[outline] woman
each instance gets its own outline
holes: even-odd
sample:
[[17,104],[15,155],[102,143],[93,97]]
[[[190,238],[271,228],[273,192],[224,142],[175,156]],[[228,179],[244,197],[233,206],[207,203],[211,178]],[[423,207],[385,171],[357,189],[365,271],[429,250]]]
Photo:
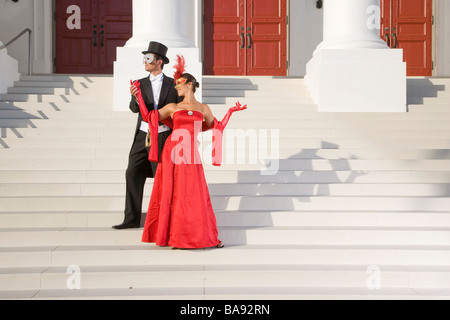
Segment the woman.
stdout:
[[[168,138],[160,158],[143,234],[142,241],[148,243],[155,243],[159,246],[168,246],[176,248],[191,249],[215,247],[221,248],[225,245],[218,239],[217,225],[197,146],[197,134],[203,130],[213,129],[214,138],[213,142],[217,151],[213,158],[214,165],[220,165],[221,159],[221,136],[233,112],[245,110],[247,106],[242,106],[238,103],[235,108],[231,108],[222,122],[218,122],[214,117],[208,105],[202,104],[196,100],[194,94],[199,85],[192,75],[185,73],[176,82],[176,89],[179,95],[185,99],[180,104],[168,104],[164,108],[149,113],[144,103],[141,111],[144,121],[148,121],[150,129],[151,145],[149,159],[153,161],[158,158],[157,135],[159,122],[163,122],[169,125],[174,129],[172,136]],[[141,96],[138,92],[138,97],[141,106]],[[140,84],[134,83],[138,89]]]

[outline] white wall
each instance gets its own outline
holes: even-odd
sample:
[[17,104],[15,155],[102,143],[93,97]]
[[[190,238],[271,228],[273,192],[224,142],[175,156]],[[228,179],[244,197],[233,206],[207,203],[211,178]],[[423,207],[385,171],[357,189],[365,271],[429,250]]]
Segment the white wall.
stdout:
[[[0,0],[0,41],[7,42],[13,38],[25,29],[28,28],[33,31],[32,38],[32,51],[33,73],[52,73],[53,69],[52,60],[53,55],[52,50],[53,29],[52,24],[53,23],[52,4],[52,0],[20,0],[16,3],[10,0]],[[25,75],[28,71],[28,35],[26,34],[8,48],[8,53],[19,62],[19,72]]]
[[306,64],[312,58],[314,50],[323,41],[323,9],[316,9],[316,0],[290,0],[290,26],[289,30],[290,34],[290,62],[289,75],[292,76],[304,77],[306,74]]
[[437,26],[436,35],[437,44],[436,49],[436,75],[442,77],[450,77],[450,4],[448,0],[437,0],[437,8],[436,12],[437,12],[436,22]]
[[[9,41],[22,31],[27,28],[33,29],[33,0],[21,0],[16,3],[10,0],[2,0],[0,3],[0,40],[4,43]],[[24,36],[8,47],[8,54],[19,62],[19,72],[25,75],[28,71],[28,36],[24,34]]]

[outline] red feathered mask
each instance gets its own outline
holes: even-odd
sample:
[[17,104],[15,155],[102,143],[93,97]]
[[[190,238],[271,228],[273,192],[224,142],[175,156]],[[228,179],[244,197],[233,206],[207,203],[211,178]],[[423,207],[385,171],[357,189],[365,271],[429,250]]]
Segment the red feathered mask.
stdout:
[[176,70],[173,77],[174,77],[175,82],[182,77],[182,76],[185,72],[186,65],[185,60],[185,58],[181,55],[177,55],[176,59],[177,63],[174,67],[175,71]]

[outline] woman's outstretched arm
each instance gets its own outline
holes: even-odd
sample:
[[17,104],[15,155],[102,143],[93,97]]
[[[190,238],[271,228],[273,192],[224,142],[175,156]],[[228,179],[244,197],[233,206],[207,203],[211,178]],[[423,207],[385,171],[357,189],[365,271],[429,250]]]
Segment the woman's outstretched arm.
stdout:
[[203,130],[203,132],[213,128],[213,149],[212,153],[214,166],[220,166],[222,163],[222,142],[223,134],[224,130],[228,123],[232,114],[237,111],[242,111],[247,109],[247,105],[243,106],[238,102],[237,102],[236,106],[229,109],[228,113],[225,115],[224,119],[220,122],[214,117],[210,109],[207,105],[203,105],[203,111],[205,119]]
[[247,109],[247,105],[243,106],[238,102],[237,102],[235,107],[230,108],[226,115],[225,116],[220,122],[217,121],[208,105],[203,105],[203,111],[207,127],[210,128],[219,124],[222,130],[226,127],[230,119],[232,114],[237,111],[242,111]]

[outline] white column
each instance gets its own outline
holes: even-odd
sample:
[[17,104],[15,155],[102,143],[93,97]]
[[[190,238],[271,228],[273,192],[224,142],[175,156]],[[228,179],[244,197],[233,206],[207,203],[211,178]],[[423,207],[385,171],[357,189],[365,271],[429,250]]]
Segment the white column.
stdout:
[[314,53],[313,58],[307,65],[307,75],[305,79],[315,101],[319,106],[319,111],[328,112],[406,112],[406,65],[403,61],[403,51],[399,49],[390,49],[380,38],[380,0],[329,0],[324,2],[324,41],[319,45]]
[[190,38],[194,25],[192,20],[193,6],[193,1],[166,0],[162,1],[142,0],[133,0],[133,36],[127,43],[126,47],[137,47],[148,46],[149,41],[157,41],[163,43],[169,47],[193,47],[194,43]]
[[[191,73],[202,85],[202,67],[200,51],[197,44],[197,36],[202,27],[197,18],[200,14],[201,10],[200,0],[163,0],[133,0],[133,37],[127,42],[125,46],[117,49],[117,60],[114,65],[114,110],[121,111],[127,111],[130,98],[129,91],[129,80],[142,78],[149,75],[145,72],[142,62],[142,51],[146,50],[151,41],[156,41],[162,43],[168,47],[168,57],[171,61],[170,65],[166,65],[163,71],[166,75],[172,77],[174,72],[173,66],[176,61],[176,55],[181,53],[186,59],[187,67],[186,72]],[[202,97],[201,90],[198,90],[196,96],[201,102]]]
[[34,20],[33,25],[33,64],[32,62],[33,69],[33,73],[42,74],[49,74],[53,73],[53,34],[52,27],[53,20],[52,0],[33,0],[33,7]]
[[356,48],[387,49],[387,45],[380,37],[380,19],[380,0],[336,0],[334,1],[326,1],[324,9],[324,41],[319,47],[333,49]]

